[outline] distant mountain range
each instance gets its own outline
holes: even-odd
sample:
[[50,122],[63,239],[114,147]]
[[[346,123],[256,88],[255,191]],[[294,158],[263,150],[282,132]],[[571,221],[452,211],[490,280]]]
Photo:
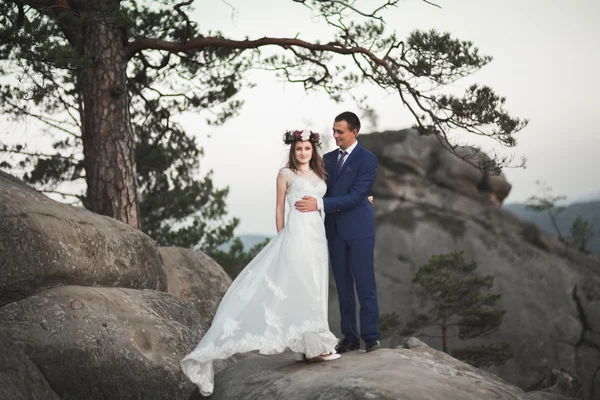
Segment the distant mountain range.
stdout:
[[[268,236],[257,234],[243,234],[238,236],[242,242],[244,246],[244,250],[248,251],[257,244],[265,240]],[[220,246],[220,249],[224,251],[228,251],[232,243],[230,242]]]
[[[587,249],[594,253],[600,254],[600,200],[597,199],[592,201],[573,203],[568,205],[557,217],[557,224],[563,236],[568,236],[572,224],[578,216],[594,225],[595,234],[588,243]],[[518,203],[504,205],[504,209],[508,210],[516,214],[523,219],[527,220],[534,223],[544,230],[555,235],[556,232],[547,213],[538,213],[526,208],[526,204]]]

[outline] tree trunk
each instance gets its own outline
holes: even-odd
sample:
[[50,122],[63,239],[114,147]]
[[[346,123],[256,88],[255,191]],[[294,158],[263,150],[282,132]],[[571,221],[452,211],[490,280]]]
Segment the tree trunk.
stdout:
[[87,187],[87,204],[91,211],[112,217],[140,229],[137,193],[135,153],[135,141],[130,119],[126,71],[127,61],[125,57],[122,33],[117,25],[105,20],[104,16],[99,16],[99,20],[87,24],[84,29],[83,51],[89,63],[82,72],[81,80],[84,109],[82,134]]
[[555,214],[550,211],[548,213],[551,219],[551,222],[555,230],[560,241],[564,241],[564,240],[556,220],[557,216],[557,214]]
[[442,348],[443,352],[448,353],[448,328],[446,316],[444,315],[442,318],[441,326],[442,330]]

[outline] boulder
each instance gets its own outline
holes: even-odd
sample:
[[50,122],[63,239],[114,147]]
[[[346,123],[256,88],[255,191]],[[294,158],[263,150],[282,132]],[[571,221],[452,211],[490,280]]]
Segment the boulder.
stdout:
[[484,153],[470,146],[458,146],[453,154],[434,136],[430,135],[426,136],[422,135],[415,129],[405,129],[398,131],[389,131],[360,136],[360,143],[377,155],[380,165],[391,169],[400,175],[424,178],[429,182],[473,199],[484,200],[492,204],[500,204],[508,195],[512,186],[505,178],[501,171],[485,172],[479,165],[492,165],[492,160]]
[[[577,400],[582,399],[583,392],[581,382],[566,371],[553,369],[539,382],[534,385],[528,393],[537,400]],[[593,395],[589,398],[596,398]]]
[[15,301],[42,290],[59,284],[72,285],[122,287],[144,289],[166,290],[167,285],[160,255],[152,239],[140,231],[111,218],[95,214],[85,209],[56,202],[33,189],[10,175],[0,172],[0,264],[2,271],[0,275],[0,306]]
[[160,247],[159,250],[162,257],[167,277],[168,291],[194,308],[210,322],[214,316],[221,300],[231,283],[231,279],[219,264],[202,252],[189,249],[173,247]]
[[341,400],[345,399],[460,400],[496,399],[501,400],[532,400],[529,396],[520,389],[487,372],[480,370],[421,344],[412,348],[383,349],[368,353],[357,351],[343,354],[340,359],[328,362],[308,363],[296,361],[291,353],[275,356],[249,358],[239,362],[216,376],[214,393],[212,398],[222,400],[284,399],[289,400],[298,399]]
[[[0,331],[9,337],[39,368],[57,394],[64,399],[140,399],[148,400],[187,399],[195,388],[181,372],[179,361],[196,346],[207,328],[205,320],[199,313],[168,293],[151,290],[141,290],[114,288],[96,288],[76,286],[56,287],[7,305],[0,309]],[[217,366],[217,370],[229,364],[224,361]]]
[[7,400],[60,400],[58,396],[51,388],[45,378],[35,365],[29,359],[25,354],[4,335],[0,335],[0,352],[2,355],[0,362],[0,399]]

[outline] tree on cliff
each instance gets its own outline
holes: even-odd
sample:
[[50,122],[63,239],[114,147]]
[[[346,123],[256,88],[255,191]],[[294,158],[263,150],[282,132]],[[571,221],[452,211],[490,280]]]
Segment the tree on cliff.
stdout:
[[567,197],[563,195],[556,196],[552,194],[552,188],[545,182],[537,180],[536,184],[538,187],[539,194],[528,197],[526,208],[539,213],[547,213],[551,221],[553,227],[560,241],[564,243],[567,243],[559,227],[557,219],[559,214],[565,210],[565,206],[559,206],[558,203],[567,199]]
[[[564,245],[564,254],[567,255],[571,245],[574,245],[580,251],[587,252],[586,246],[590,239],[594,237],[594,227],[592,223],[579,216],[573,221],[568,234],[564,234],[560,227],[558,216],[568,208],[558,204],[565,201],[567,197],[563,195],[556,196],[552,194],[552,189],[546,182],[540,181],[536,181],[539,194],[529,197],[527,203],[526,208],[539,213],[546,213],[557,236]],[[563,223],[563,230],[565,228]]]
[[505,312],[496,305],[501,295],[488,293],[493,284],[493,275],[480,275],[475,272],[477,266],[475,262],[467,262],[462,252],[432,256],[428,262],[420,267],[413,280],[419,287],[419,295],[424,302],[426,311],[402,325],[396,313],[382,315],[382,326],[384,334],[397,333],[409,335],[423,328],[433,328],[441,333],[433,337],[441,339],[443,351],[476,367],[502,364],[513,356],[508,342],[498,342],[490,344],[475,345],[449,350],[449,337],[456,336],[462,340],[484,338],[495,331],[500,325]]
[[570,240],[580,251],[584,252],[588,251],[586,247],[589,240],[593,237],[595,233],[593,224],[588,221],[584,220],[581,216],[578,216],[573,223],[570,229]]
[[[188,245],[199,241],[210,247],[230,235],[237,221],[226,219],[224,204],[227,190],[214,188],[210,175],[200,179],[197,172],[202,151],[176,121],[183,110],[206,115],[209,122],[218,125],[236,114],[242,104],[239,93],[249,82],[244,79],[249,70],[259,68],[272,70],[285,80],[302,84],[306,90],[321,89],[338,101],[353,95],[353,89],[365,83],[381,87],[383,91],[396,93],[414,116],[416,125],[423,133],[436,135],[452,150],[447,138],[453,128],[485,136],[508,146],[515,146],[514,136],[527,122],[510,116],[503,108],[504,99],[487,86],[471,85],[462,96],[440,94],[435,90],[473,73],[491,61],[491,57],[481,55],[471,42],[458,40],[445,33],[416,31],[404,40],[385,32],[384,11],[399,4],[399,0],[380,1],[371,11],[362,10],[353,2],[333,0],[293,0],[294,6],[306,7],[337,32],[324,42],[303,41],[301,30],[296,37],[262,37],[257,39],[231,38],[220,32],[203,32],[189,16],[194,2],[94,0],[4,0],[0,6],[0,72],[19,81],[5,80],[0,89],[0,113],[41,123],[50,135],[52,151],[40,151],[28,136],[19,137],[16,144],[0,148],[2,152],[13,156],[2,163],[3,169],[25,169],[24,179],[44,191],[58,191],[64,182],[81,182],[86,194],[71,193],[89,209],[141,228],[164,244]],[[260,53],[265,48],[276,49],[267,56]]]

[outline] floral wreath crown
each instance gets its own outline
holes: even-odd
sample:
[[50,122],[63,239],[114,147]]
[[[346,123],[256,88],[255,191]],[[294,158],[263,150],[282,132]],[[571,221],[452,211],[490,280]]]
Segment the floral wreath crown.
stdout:
[[322,142],[321,139],[321,134],[317,133],[310,130],[292,130],[286,131],[283,135],[283,141],[285,145],[289,145],[297,141],[310,141],[316,145],[316,146],[320,147]]

